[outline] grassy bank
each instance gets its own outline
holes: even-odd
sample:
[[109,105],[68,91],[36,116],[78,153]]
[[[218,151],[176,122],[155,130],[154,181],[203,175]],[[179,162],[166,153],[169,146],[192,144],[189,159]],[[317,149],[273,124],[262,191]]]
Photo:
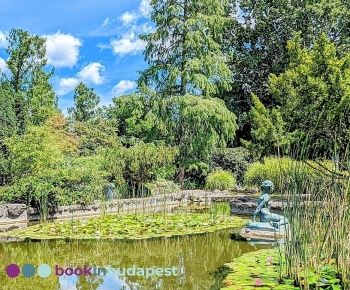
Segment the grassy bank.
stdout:
[[110,215],[82,220],[64,221],[40,224],[32,226],[26,229],[20,229],[11,231],[5,234],[8,236],[24,239],[42,240],[55,239],[144,239],[162,237],[167,237],[196,234],[211,232],[228,228],[241,227],[247,222],[243,219],[238,217],[233,217],[221,215],[206,214],[186,213],[178,214],[136,214]]
[[[252,289],[269,290],[283,290],[304,289],[303,282],[300,286],[296,285],[295,280],[285,278],[286,276],[285,264],[280,262],[281,260],[278,249],[266,249],[253,252],[247,253],[235,259],[230,263],[224,265],[229,268],[229,273],[223,281],[224,287],[220,290],[248,290]],[[343,289],[340,285],[340,281],[333,265],[322,266],[321,275],[316,275],[314,270],[310,269],[307,272],[307,279],[305,279],[304,273],[300,273],[300,277],[301,281],[307,280],[309,284],[308,287],[311,289],[333,289],[331,290]]]

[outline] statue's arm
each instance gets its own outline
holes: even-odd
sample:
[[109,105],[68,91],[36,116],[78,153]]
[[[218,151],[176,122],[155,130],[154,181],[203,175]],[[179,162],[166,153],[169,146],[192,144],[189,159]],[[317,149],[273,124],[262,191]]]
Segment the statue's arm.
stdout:
[[265,198],[264,201],[263,199],[257,207],[253,214],[253,220],[255,223],[256,217],[256,216],[261,210],[264,206],[266,202]]

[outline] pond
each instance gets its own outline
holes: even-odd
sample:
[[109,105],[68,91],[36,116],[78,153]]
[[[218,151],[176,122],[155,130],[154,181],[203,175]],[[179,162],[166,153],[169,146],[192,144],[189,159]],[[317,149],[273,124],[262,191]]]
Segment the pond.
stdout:
[[[8,277],[5,270],[0,271],[2,289],[33,289],[37,290],[56,289],[68,290],[79,289],[97,289],[101,290],[118,289],[162,289],[166,290],[177,289],[199,290],[210,289],[220,289],[222,277],[225,273],[224,264],[244,253],[257,250],[267,246],[252,246],[245,242],[231,240],[230,235],[234,230],[230,229],[208,234],[148,240],[127,241],[81,241],[77,242],[57,241],[13,243],[4,243],[0,244],[1,269],[5,269],[9,264],[16,264],[22,269],[20,274],[15,278]],[[24,272],[22,267],[27,264],[35,265],[36,274],[30,272],[31,266],[26,266]],[[70,275],[73,270],[79,275]],[[45,278],[40,278],[38,274],[44,277],[50,275]],[[37,267],[43,264],[48,264],[45,266]],[[67,274],[62,274],[64,270]]]

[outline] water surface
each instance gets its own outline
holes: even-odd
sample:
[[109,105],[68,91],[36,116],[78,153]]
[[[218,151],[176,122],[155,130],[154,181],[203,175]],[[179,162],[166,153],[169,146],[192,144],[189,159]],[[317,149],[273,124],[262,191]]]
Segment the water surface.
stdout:
[[[225,230],[219,232],[200,235],[161,239],[133,241],[83,241],[75,242],[57,241],[41,242],[7,243],[0,244],[1,269],[0,274],[0,283],[1,289],[19,289],[51,290],[96,289],[100,290],[137,289],[162,289],[166,290],[179,289],[192,290],[219,289],[224,271],[222,266],[236,257],[250,251],[258,250],[264,246],[252,246],[245,242],[230,240],[230,234],[234,230]],[[16,278],[8,278],[4,270],[7,265],[13,263],[17,264],[21,267],[25,264],[32,264],[36,266],[47,263],[53,271],[49,277],[44,279],[37,276],[26,278],[21,274]],[[55,265],[61,268],[76,267],[83,268],[84,266],[100,268],[100,275],[60,276],[55,275]],[[170,269],[166,273],[149,277],[141,276],[143,270],[145,274],[148,267],[149,275],[155,268]],[[125,276],[121,276],[125,270],[129,269]],[[169,275],[171,269],[177,269]]]

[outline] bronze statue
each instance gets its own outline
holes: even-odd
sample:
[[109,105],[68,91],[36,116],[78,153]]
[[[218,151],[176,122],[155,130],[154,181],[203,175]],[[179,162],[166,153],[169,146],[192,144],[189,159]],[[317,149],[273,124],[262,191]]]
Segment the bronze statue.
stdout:
[[[269,206],[270,198],[269,193],[273,192],[273,182],[269,180],[263,181],[261,186],[262,190],[262,193],[257,202],[257,207],[253,214],[253,220],[248,223],[241,231],[240,235],[250,241],[254,243],[258,243],[266,241],[271,241],[273,242],[277,240],[280,241],[285,239],[287,231],[289,231],[289,224],[288,220],[285,216],[273,213],[270,212]],[[255,221],[257,216],[259,217],[259,221]]]

